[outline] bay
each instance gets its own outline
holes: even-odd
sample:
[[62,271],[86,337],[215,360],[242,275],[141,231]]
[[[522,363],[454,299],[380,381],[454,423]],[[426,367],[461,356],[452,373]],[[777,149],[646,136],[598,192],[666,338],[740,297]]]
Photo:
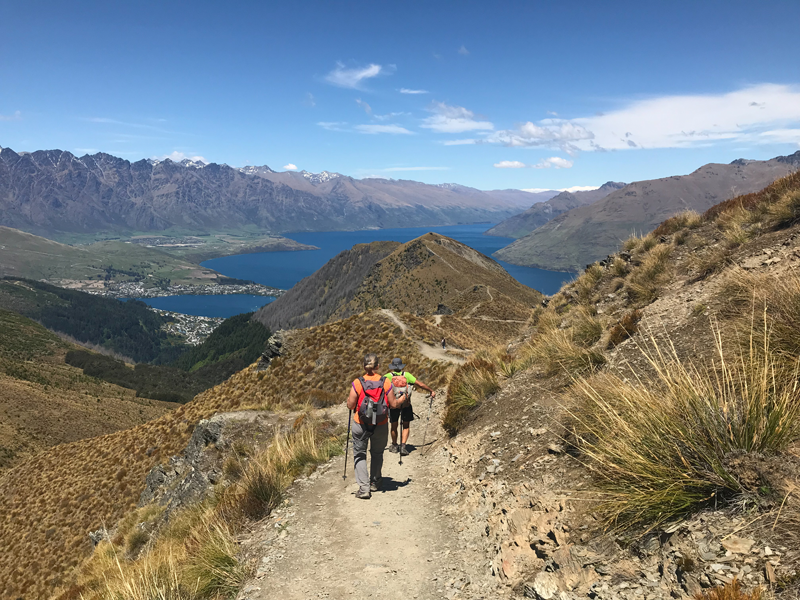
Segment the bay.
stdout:
[[253,312],[276,299],[274,297],[266,296],[238,294],[227,294],[225,295],[191,295],[169,296],[150,298],[140,298],[140,300],[155,308],[168,311],[197,316],[214,317],[221,317],[226,318],[242,313]]
[[[318,246],[320,250],[291,252],[271,252],[230,256],[203,261],[202,266],[215,270],[229,277],[251,280],[261,284],[286,289],[315,272],[338,253],[360,243],[369,243],[373,241],[395,241],[404,243],[431,231],[453,238],[488,256],[513,241],[508,238],[482,235],[495,224],[484,223],[452,226],[404,228],[372,230],[323,232],[285,234],[290,238],[302,243]],[[558,291],[563,283],[574,278],[575,273],[551,271],[513,265],[500,261],[496,261],[511,275],[523,284],[550,295]]]

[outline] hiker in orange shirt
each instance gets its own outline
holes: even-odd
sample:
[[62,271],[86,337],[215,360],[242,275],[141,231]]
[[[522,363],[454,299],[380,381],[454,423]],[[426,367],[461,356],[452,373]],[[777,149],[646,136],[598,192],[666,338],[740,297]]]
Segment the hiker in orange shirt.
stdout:
[[[363,363],[365,374],[352,382],[347,403],[348,410],[353,411],[352,441],[355,477],[359,487],[356,498],[370,499],[371,492],[380,490],[383,455],[388,439],[389,408],[398,408],[403,401],[397,402],[392,387],[391,378],[382,377],[377,371],[379,364],[378,356],[372,352],[364,356]],[[368,445],[371,457],[369,472],[367,468],[366,457]]]

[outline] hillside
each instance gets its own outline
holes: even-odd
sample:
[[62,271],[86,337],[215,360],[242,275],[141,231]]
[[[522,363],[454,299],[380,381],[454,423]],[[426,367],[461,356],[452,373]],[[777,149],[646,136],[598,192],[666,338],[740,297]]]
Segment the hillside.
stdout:
[[371,179],[359,180],[344,176],[308,178],[299,173],[247,172],[224,165],[141,160],[134,163],[102,153],[77,157],[66,151],[50,150],[19,154],[8,148],[0,149],[0,224],[45,236],[68,233],[181,231],[190,232],[238,230],[251,226],[267,232],[340,230],[392,226],[401,221],[407,226],[439,225],[500,221],[523,208],[506,198],[496,198],[481,191],[459,186],[437,186],[402,180]]
[[138,425],[158,417],[176,406],[171,404],[147,399],[137,399],[132,391],[85,376],[78,369],[65,364],[65,355],[76,346],[63,341],[40,325],[22,316],[0,309],[0,474],[31,456],[56,445],[99,436]]
[[0,277],[7,276],[57,282],[67,286],[103,289],[105,282],[142,281],[149,285],[169,282],[173,284],[206,285],[220,282],[224,277],[214,271],[158,250],[144,245],[112,241],[100,242],[86,246],[70,246],[12,228],[0,226]]
[[263,323],[272,330],[301,328],[324,323],[346,304],[351,301],[364,278],[373,266],[396,249],[400,244],[396,242],[373,242],[369,244],[359,244],[338,254],[312,275],[303,279],[275,301],[262,307],[256,314],[256,319]]
[[496,257],[510,263],[547,269],[566,271],[582,269],[585,265],[614,252],[621,242],[633,233],[642,234],[651,231],[662,221],[681,211],[690,209],[702,212],[714,205],[735,195],[758,191],[776,179],[794,171],[800,166],[800,151],[790,156],[776,158],[766,161],[736,160],[729,164],[708,164],[687,175],[632,183],[591,205],[577,208],[559,216],[527,235],[495,253]]
[[446,365],[426,360],[392,320],[378,311],[297,332],[285,342],[283,355],[274,359],[268,370],[262,372],[251,366],[171,413],[137,427],[96,438],[58,446],[16,466],[0,480],[0,546],[0,587],[8,597],[36,600],[46,598],[56,585],[70,582],[76,568],[94,549],[86,532],[117,522],[134,506],[145,485],[146,472],[184,449],[197,421],[223,411],[251,407],[269,411],[338,404],[353,377],[359,374],[365,340],[369,340],[369,348],[385,358],[400,354],[432,385],[443,384]]
[[487,231],[486,235],[514,238],[521,238],[556,217],[575,208],[592,204],[604,198],[614,191],[626,187],[624,183],[609,181],[596,190],[570,192],[564,191],[544,202],[535,204],[523,213],[510,217]]
[[429,343],[437,343],[442,336],[465,348],[477,348],[482,343],[517,329],[526,322],[531,308],[541,300],[541,294],[517,282],[494,261],[461,243],[441,235],[429,233],[404,244],[381,242],[357,246],[340,254],[284,296],[259,310],[255,318],[271,327],[286,327],[295,324],[318,324],[375,309],[390,309],[404,314],[416,324],[417,333]]

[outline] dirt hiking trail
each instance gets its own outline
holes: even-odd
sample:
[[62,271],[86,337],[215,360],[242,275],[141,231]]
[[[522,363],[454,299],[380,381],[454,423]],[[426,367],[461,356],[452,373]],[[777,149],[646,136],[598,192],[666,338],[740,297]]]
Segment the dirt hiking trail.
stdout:
[[[420,340],[415,340],[421,353],[426,357],[433,360],[437,360],[449,362],[456,364],[463,364],[465,359],[448,352],[437,346],[431,346]],[[408,332],[408,325],[402,321],[398,315],[392,309],[381,309],[381,312],[394,321],[400,327],[404,334]]]
[[[238,600],[383,598],[389,600],[403,600],[441,598],[466,600],[490,597],[488,583],[478,580],[474,567],[485,560],[476,550],[467,550],[449,518],[442,514],[442,495],[436,482],[441,453],[430,446],[424,457],[421,448],[417,447],[398,465],[399,455],[385,451],[382,491],[373,494],[370,500],[355,499],[357,489],[352,468],[352,453],[348,454],[347,479],[342,481],[343,456],[337,457],[291,488],[288,500],[254,531],[252,538],[243,542],[246,552],[258,561],[254,578],[243,587]],[[412,426],[410,444],[421,443],[424,427],[424,417]]]

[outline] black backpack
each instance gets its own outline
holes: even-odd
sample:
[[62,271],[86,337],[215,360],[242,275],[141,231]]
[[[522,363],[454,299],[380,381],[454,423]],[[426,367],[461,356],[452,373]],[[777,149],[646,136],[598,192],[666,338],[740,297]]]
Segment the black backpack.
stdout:
[[386,377],[382,377],[378,380],[365,380],[363,376],[358,378],[362,387],[362,391],[359,396],[356,410],[362,426],[368,429],[372,429],[379,423],[385,420],[389,414],[389,408],[386,399],[386,395],[384,387]]

